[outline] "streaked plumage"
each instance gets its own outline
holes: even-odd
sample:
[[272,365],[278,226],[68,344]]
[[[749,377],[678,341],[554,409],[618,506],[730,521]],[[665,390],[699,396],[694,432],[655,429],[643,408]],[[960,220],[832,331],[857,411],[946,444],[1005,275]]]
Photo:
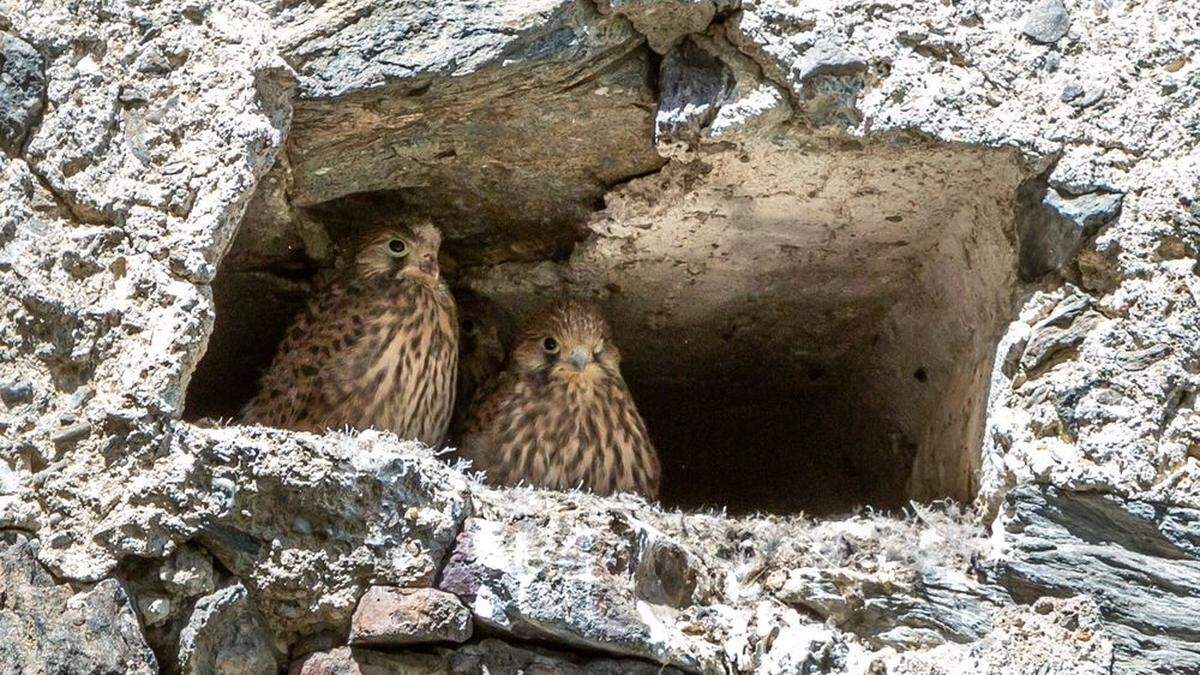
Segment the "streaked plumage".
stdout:
[[458,328],[454,299],[440,275],[437,260],[442,235],[431,225],[390,227],[364,240],[353,265],[339,278],[317,294],[287,333],[273,362],[261,380],[258,393],[242,410],[242,421],[310,432],[342,427],[387,429],[406,439],[418,439],[429,445],[440,445],[445,437],[453,409],[457,374]]
[[521,330],[507,367],[468,415],[460,450],[493,483],[503,485],[524,483],[554,489],[567,489],[579,486],[602,495],[620,491],[640,493],[652,498],[657,496],[660,474],[660,461],[619,369],[620,356],[605,320],[593,304],[563,299],[533,317]]
[[512,345],[514,330],[512,318],[506,310],[491,299],[467,289],[459,289],[454,291],[458,311],[460,331],[458,377],[455,411],[451,425],[451,438],[456,439],[461,435],[466,414],[477,402],[477,397],[492,384],[503,370]]

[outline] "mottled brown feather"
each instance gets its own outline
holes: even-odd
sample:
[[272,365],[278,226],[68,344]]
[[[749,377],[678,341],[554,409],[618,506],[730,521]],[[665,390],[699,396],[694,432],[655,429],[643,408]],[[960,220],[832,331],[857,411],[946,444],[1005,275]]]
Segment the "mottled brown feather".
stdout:
[[[444,441],[453,408],[457,376],[458,330],[455,303],[436,266],[441,234],[429,224],[412,227],[396,227],[377,233],[363,244],[352,267],[327,287],[317,293],[287,332],[274,360],[261,379],[258,393],[242,410],[242,421],[310,432],[342,427],[383,429],[436,446]],[[393,239],[402,239],[407,245],[405,257],[398,257],[387,250]]]
[[458,289],[454,291],[460,325],[458,375],[455,411],[451,424],[451,444],[461,437],[467,413],[477,403],[480,395],[494,384],[498,376],[504,370],[513,341],[515,331],[511,315],[499,304],[487,297],[466,289]]
[[[595,493],[636,492],[652,498],[658,494],[661,469],[658,456],[619,369],[619,355],[606,322],[593,305],[573,300],[560,300],[526,323],[509,359],[509,365],[468,414],[460,450],[493,483],[503,485],[522,483],[559,490],[580,486]],[[546,338],[553,338],[559,349],[552,353],[546,347]],[[582,367],[570,361],[577,348],[580,360]]]

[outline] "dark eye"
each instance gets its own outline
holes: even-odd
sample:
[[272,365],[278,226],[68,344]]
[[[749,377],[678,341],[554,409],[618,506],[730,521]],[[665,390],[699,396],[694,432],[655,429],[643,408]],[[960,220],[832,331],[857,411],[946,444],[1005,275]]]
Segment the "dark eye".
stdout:
[[467,319],[462,321],[460,326],[462,334],[469,336],[474,336],[478,331],[478,325],[473,320]]
[[546,337],[542,343],[544,350],[548,353],[553,354],[558,352],[559,348],[558,342],[552,337]]
[[397,238],[393,238],[388,241],[387,247],[388,246],[389,253],[395,257],[402,257],[406,255],[408,251],[408,246],[404,240]]

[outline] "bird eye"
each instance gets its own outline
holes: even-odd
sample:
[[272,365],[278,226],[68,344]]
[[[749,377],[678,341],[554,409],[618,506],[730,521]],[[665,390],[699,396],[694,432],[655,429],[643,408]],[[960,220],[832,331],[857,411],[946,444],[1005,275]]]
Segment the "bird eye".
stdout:
[[542,344],[545,351],[551,354],[557,353],[559,349],[559,343],[552,337],[546,337]]
[[388,241],[388,249],[391,255],[395,257],[404,257],[408,252],[408,248],[407,244],[404,240],[397,238],[393,238]]
[[474,336],[478,331],[478,325],[473,320],[467,319],[461,322],[461,333],[467,336]]

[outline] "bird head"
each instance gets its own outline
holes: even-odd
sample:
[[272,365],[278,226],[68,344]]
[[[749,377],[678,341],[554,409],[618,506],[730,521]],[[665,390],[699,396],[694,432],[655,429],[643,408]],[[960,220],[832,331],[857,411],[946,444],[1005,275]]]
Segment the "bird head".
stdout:
[[491,299],[466,289],[459,289],[454,292],[460,323],[460,338],[459,343],[460,363],[476,358],[502,364],[512,343],[513,331],[512,318],[505,309]]
[[361,247],[357,259],[358,268],[367,276],[386,274],[398,279],[406,277],[428,285],[440,284],[439,251],[442,237],[440,231],[429,222],[412,225],[398,225],[385,228],[372,234]]
[[525,325],[513,354],[513,367],[528,372],[542,372],[552,378],[572,382],[593,382],[608,378],[620,378],[619,367],[620,355],[613,341],[609,327],[596,306],[582,301],[567,299],[556,302],[537,314]]

